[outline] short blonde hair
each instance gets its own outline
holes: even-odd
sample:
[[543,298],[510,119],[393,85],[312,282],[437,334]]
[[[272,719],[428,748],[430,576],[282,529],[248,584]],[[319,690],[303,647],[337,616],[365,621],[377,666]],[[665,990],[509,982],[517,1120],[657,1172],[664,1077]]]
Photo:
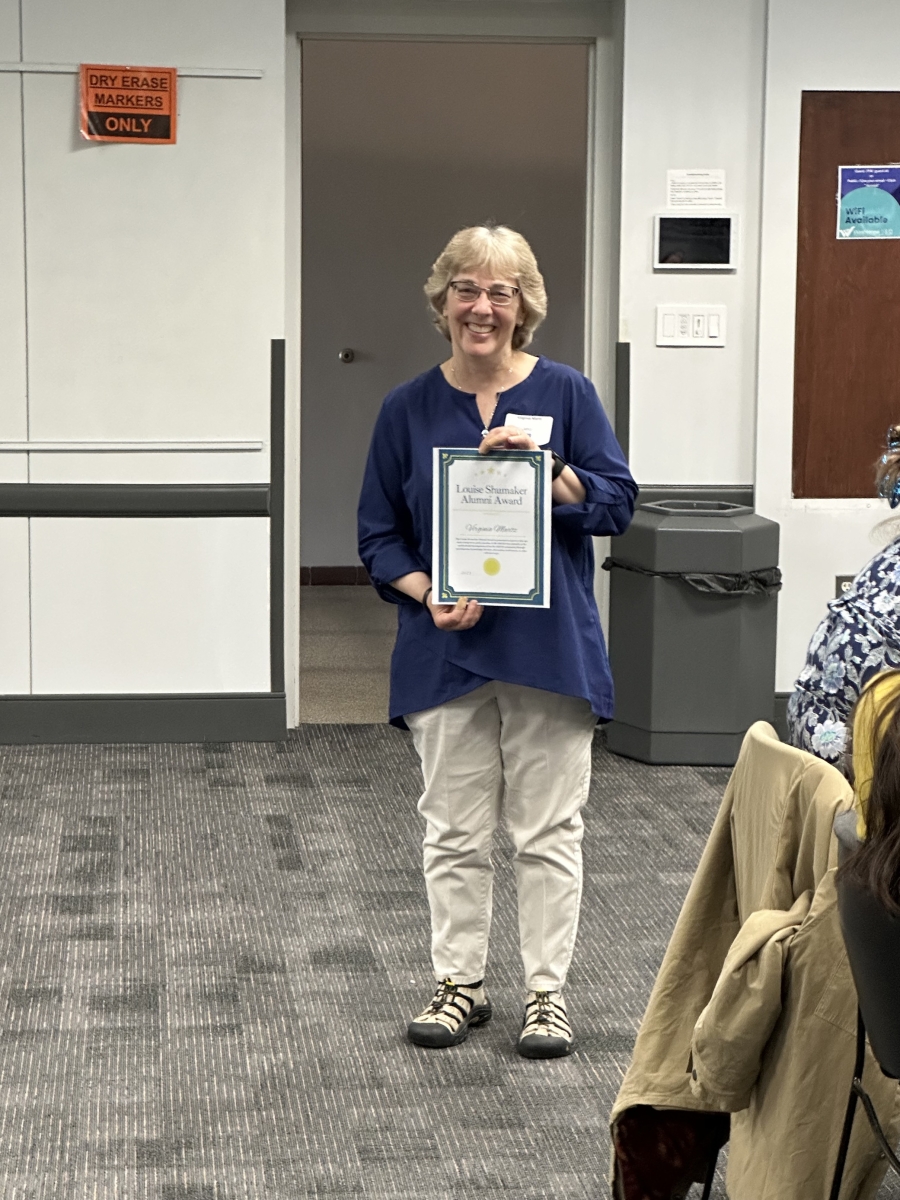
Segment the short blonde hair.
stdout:
[[461,272],[480,270],[513,278],[520,290],[522,323],[514,330],[511,347],[516,351],[529,345],[535,331],[546,316],[547,300],[545,285],[532,249],[522,235],[505,226],[485,224],[462,229],[452,237],[433,265],[431,274],[424,288],[431,310],[432,320],[443,336],[450,340],[449,324],[443,313],[450,281]]

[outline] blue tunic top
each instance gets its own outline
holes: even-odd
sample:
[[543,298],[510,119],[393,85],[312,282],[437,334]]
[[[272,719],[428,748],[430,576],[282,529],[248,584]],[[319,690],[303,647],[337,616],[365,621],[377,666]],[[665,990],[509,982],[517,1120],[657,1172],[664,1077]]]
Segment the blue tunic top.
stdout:
[[574,369],[540,357],[528,378],[501,393],[490,427],[506,425],[508,413],[551,416],[553,421],[549,446],[566,460],[587,490],[583,504],[552,506],[551,589],[549,609],[486,607],[476,626],[464,631],[440,631],[422,605],[388,586],[392,580],[414,571],[432,572],[432,448],[479,446],[483,425],[474,395],[451,387],[438,366],[393,390],[385,399],[374,430],[359,505],[359,554],[382,598],[399,604],[398,634],[391,665],[390,721],[405,728],[404,714],[433,707],[495,680],[586,698],[599,719],[610,720],[613,709],[612,681],[593,591],[594,561],[591,535],[622,534],[631,520],[637,488],[591,382]]

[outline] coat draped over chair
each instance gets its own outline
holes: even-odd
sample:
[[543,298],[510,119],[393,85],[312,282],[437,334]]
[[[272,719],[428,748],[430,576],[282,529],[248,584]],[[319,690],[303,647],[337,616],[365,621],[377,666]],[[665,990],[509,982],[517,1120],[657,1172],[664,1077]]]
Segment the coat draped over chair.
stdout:
[[[706,1163],[727,1135],[721,1114],[730,1114],[727,1190],[730,1200],[828,1200],[854,1058],[858,1003],[838,920],[834,876],[838,857],[833,820],[854,802],[849,783],[833,766],[779,741],[772,726],[760,721],[749,730],[663,960],[637,1038],[633,1056],[611,1114],[615,1194],[627,1200],[633,1195],[683,1196],[686,1181],[704,1178]],[[866,1122],[856,1122],[841,1193],[842,1200],[864,1200],[875,1195],[886,1167]],[[864,1079],[889,1139],[900,1137],[900,1088],[883,1075],[868,1049]],[[648,1122],[660,1126],[657,1137],[648,1134]]]

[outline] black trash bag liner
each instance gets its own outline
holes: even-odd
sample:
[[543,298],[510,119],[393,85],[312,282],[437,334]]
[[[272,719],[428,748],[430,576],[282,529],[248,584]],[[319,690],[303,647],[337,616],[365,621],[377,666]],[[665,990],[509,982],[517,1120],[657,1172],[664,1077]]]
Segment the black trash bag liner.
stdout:
[[725,573],[669,572],[646,569],[608,556],[602,564],[602,569],[609,571],[615,568],[631,571],[646,576],[681,580],[701,593],[724,595],[775,595],[782,588],[782,577],[780,569],[776,567],[766,568],[751,572]]

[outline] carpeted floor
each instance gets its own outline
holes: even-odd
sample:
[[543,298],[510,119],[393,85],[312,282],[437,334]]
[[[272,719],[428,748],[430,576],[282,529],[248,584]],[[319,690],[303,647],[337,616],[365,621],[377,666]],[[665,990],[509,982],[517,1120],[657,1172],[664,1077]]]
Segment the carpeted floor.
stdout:
[[567,992],[579,1047],[571,1059],[547,1063],[525,1062],[513,1052],[522,1009],[509,847],[500,845],[490,975],[495,1019],[455,1050],[426,1052],[405,1042],[404,1024],[431,994],[426,901],[419,866],[418,771],[409,737],[385,725],[308,725],[283,744],[0,747],[0,1012],[0,1197],[7,1200],[281,1200],[298,1197],[434,1200],[439,1197],[529,1200],[596,1200],[607,1195],[607,1117],[653,977],[728,776],[727,770],[649,767],[613,757],[597,743],[595,776],[586,816],[586,883],[579,945]]
[[382,601],[372,586],[305,586],[300,589],[300,637],[299,650],[300,688],[299,723],[379,723],[387,720],[388,710],[390,660],[397,629],[397,610],[395,605]]

